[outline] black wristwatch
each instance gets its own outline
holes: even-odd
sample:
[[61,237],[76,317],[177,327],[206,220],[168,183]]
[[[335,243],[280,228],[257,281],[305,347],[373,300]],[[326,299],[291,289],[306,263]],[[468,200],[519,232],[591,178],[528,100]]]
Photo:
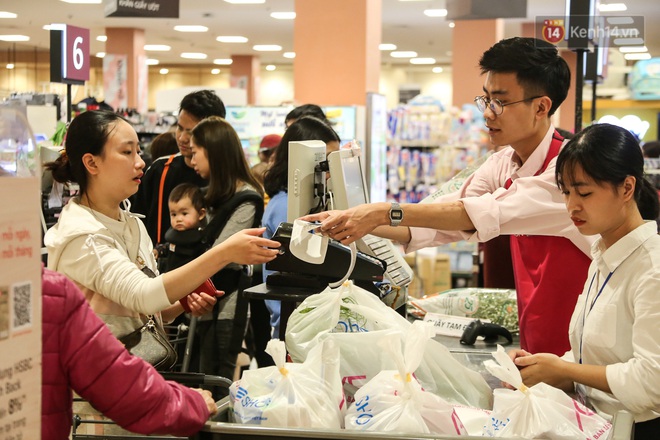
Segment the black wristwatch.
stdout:
[[390,226],[399,226],[403,219],[403,211],[398,202],[392,202],[391,207],[389,211]]

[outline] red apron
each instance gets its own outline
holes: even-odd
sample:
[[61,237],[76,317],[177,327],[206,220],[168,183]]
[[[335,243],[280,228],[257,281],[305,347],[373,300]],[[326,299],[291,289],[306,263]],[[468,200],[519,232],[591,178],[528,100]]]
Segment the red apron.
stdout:
[[[591,259],[567,238],[554,236],[543,236],[511,235],[510,241],[518,303],[521,348],[533,353],[553,353],[560,356],[570,349],[568,334],[570,320],[578,297],[583,289]],[[535,175],[541,174],[547,167],[550,161],[558,155],[564,139],[555,131],[546,160]],[[509,178],[504,187],[509,188],[512,182]]]

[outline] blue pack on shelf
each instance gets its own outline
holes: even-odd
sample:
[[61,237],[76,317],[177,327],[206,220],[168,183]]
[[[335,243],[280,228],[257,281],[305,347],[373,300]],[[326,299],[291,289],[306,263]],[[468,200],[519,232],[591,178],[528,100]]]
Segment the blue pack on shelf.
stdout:
[[631,91],[631,97],[635,100],[656,100],[660,99],[660,58],[650,58],[652,59],[638,61],[634,66],[630,74],[628,83]]

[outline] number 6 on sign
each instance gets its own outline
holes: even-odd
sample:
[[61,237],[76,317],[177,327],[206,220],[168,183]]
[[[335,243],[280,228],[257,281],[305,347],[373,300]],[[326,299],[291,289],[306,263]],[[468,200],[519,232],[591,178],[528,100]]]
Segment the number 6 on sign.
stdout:
[[50,38],[51,46],[50,56],[51,60],[51,82],[61,82],[71,84],[82,84],[89,79],[90,57],[89,59],[90,45],[90,30],[68,25],[52,25]]
[[73,64],[75,70],[80,70],[83,68],[85,60],[84,54],[82,48],[81,48],[84,43],[84,39],[80,36],[75,38],[73,46]]

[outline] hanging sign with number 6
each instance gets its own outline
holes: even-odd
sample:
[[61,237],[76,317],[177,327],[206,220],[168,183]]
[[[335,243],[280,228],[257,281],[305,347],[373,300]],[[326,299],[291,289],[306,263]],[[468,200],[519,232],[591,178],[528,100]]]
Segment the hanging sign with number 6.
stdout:
[[89,79],[90,59],[90,30],[68,25],[52,25],[51,30],[51,82],[62,82],[72,84],[80,84]]

